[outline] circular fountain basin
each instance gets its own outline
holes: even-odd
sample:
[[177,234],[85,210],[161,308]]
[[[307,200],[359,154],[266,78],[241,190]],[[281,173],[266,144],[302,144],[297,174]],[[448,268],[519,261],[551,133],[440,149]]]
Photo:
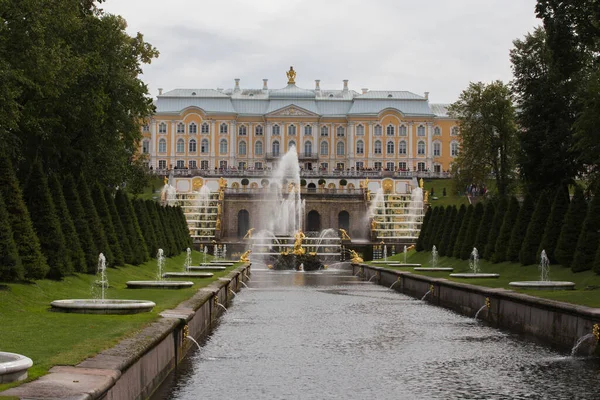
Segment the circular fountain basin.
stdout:
[[499,278],[500,275],[495,273],[454,273],[449,275],[451,277],[468,279],[493,278]]
[[6,352],[0,352],[0,384],[8,383],[23,380],[27,378],[27,371],[33,364],[32,360],[29,358],[19,354]]
[[409,267],[416,268],[421,267],[421,264],[400,263],[389,263],[386,265],[393,267]]
[[428,272],[426,271],[433,272],[452,272],[453,270],[453,268],[449,267],[416,267],[412,269],[415,271],[421,271]]
[[189,271],[222,271],[226,269],[228,267],[223,266],[213,265],[201,265],[199,266],[191,266],[187,267]]
[[149,289],[153,288],[166,289],[180,289],[192,287],[194,283],[190,281],[170,281],[164,280],[162,281],[130,281],[126,282],[127,288],[138,289]]
[[228,264],[232,265],[240,261],[238,260],[212,260],[208,262],[211,264]]
[[168,272],[163,274],[163,277],[166,278],[174,277],[181,278],[209,278],[215,275],[213,273],[205,272]]
[[545,290],[571,290],[575,288],[575,283],[567,281],[518,281],[514,282],[510,282],[509,285],[510,286],[526,289]]
[[101,300],[91,299],[68,299],[64,300],[58,300],[51,302],[52,309],[56,311],[87,314],[131,314],[147,312],[151,311],[156,305],[154,302],[142,300],[132,300],[110,299]]

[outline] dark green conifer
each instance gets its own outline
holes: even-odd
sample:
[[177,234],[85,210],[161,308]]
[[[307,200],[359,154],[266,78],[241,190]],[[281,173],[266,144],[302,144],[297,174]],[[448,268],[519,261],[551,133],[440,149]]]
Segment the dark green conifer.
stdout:
[[98,182],[92,188],[92,199],[104,230],[108,244],[112,252],[114,259],[113,266],[121,266],[125,265],[124,255],[116,232],[113,224],[112,217],[105,198],[103,189]]
[[60,279],[74,272],[74,268],[69,255],[59,219],[48,185],[46,177],[39,162],[35,162],[32,166],[26,183],[23,190],[23,194],[27,204],[34,228],[40,241],[41,249],[47,260],[50,269],[45,277],[53,279]]
[[559,238],[555,251],[555,256],[558,263],[564,267],[570,267],[572,263],[578,239],[587,211],[588,206],[585,199],[583,190],[577,186],[561,228],[561,232]]
[[482,258],[490,238],[489,234],[493,225],[494,219],[495,219],[496,209],[494,202],[490,200],[488,200],[484,208],[484,212],[475,237],[474,247],[478,249],[478,251]]
[[458,211],[456,206],[448,206],[445,215],[446,215],[443,232],[442,233],[439,249],[439,256],[447,256],[447,250],[450,239]]
[[111,217],[111,220],[123,255],[123,259],[126,264],[133,264],[134,260],[134,257],[130,239],[127,234],[118,211],[115,204],[115,200],[113,194],[108,190],[104,190],[104,198]]
[[71,175],[64,178],[63,187],[63,191],[66,203],[78,235],[81,247],[85,255],[86,264],[87,268],[84,272],[96,274],[99,252],[97,248],[89,226],[87,222],[86,214],[80,201],[79,196],[75,182]]
[[133,201],[133,205],[140,227],[143,236],[148,248],[149,255],[154,258],[157,253],[157,241],[153,226],[148,213],[144,200],[137,199]]
[[431,239],[434,233],[435,227],[439,222],[438,215],[439,217],[441,207],[434,207],[432,212],[431,219],[428,224],[424,239],[423,245],[425,251],[431,251]]
[[2,193],[12,232],[14,241],[17,247],[21,262],[24,269],[24,279],[43,279],[50,269],[46,259],[42,252],[39,240],[33,227],[29,212],[24,201],[21,189],[9,158],[3,151],[0,151],[0,192]]
[[474,210],[474,207],[471,203],[467,208],[463,218],[461,224],[454,246],[452,255],[456,258],[460,258],[463,244],[467,235],[470,224]]
[[415,246],[415,250],[419,252],[420,251],[424,251],[425,246],[424,245],[424,241],[427,228],[431,218],[432,212],[432,208],[429,207],[426,212],[423,220],[417,241]]
[[179,219],[178,207],[171,206],[168,211],[170,216],[169,218],[172,224],[173,231],[176,238],[177,248],[177,255],[184,250],[186,241],[184,235],[180,218]]
[[544,229],[550,213],[551,206],[545,193],[541,193],[538,199],[534,212],[532,216],[525,235],[519,255],[520,264],[527,265],[535,264],[539,258],[539,253],[537,252],[544,234]]
[[[148,213],[149,219],[152,224],[154,232],[156,237],[157,249],[159,248],[166,252],[168,248],[168,242],[167,242],[164,230],[160,221],[160,218],[158,214],[157,207],[159,207],[158,203],[152,200],[146,200],[145,205]],[[151,256],[155,256],[157,254],[151,254]]]
[[519,262],[519,253],[532,215],[534,211],[534,200],[531,194],[527,193],[517,215],[517,219],[512,229],[506,256],[507,260],[514,262]]
[[495,251],[495,247],[504,218],[508,203],[508,200],[506,196],[502,196],[496,204],[494,216],[486,239],[486,243],[481,254],[482,258],[488,260],[492,259]]
[[149,259],[149,253],[138,222],[130,202],[126,194],[122,190],[117,190],[115,197],[115,204],[119,213],[120,218],[122,222],[131,244],[133,256],[133,260],[132,264],[137,265],[141,264]]
[[17,247],[14,241],[13,235],[5,205],[2,197],[2,193],[0,193],[0,282],[13,282],[24,278],[24,269],[19,256]]
[[440,237],[443,230],[443,225],[445,221],[445,213],[446,209],[442,206],[438,206],[439,210],[430,236],[429,237],[429,242],[427,243],[427,247],[428,251],[432,251],[435,245],[437,250],[440,245],[440,241],[439,237]]
[[495,242],[495,249],[491,261],[495,263],[502,262],[507,260],[507,252],[509,245],[512,230],[517,219],[520,208],[517,198],[513,196],[510,198],[507,210],[503,220],[497,240]]
[[600,226],[600,195],[594,195],[591,200],[588,209],[578,240],[571,268],[573,272],[580,272],[592,269],[595,260],[600,238],[599,228]]
[[166,240],[166,248],[162,248],[168,256],[173,256],[177,254],[177,248],[174,236],[171,230],[167,220],[166,213],[166,208],[156,203],[156,209],[162,229]]
[[484,207],[482,202],[478,202],[475,206],[473,211],[469,225],[465,236],[462,243],[460,253],[460,258],[464,260],[468,260],[473,250],[477,233],[484,213]]
[[445,250],[445,255],[449,257],[453,256],[454,247],[461,227],[462,226],[462,222],[466,213],[467,208],[463,203],[458,210],[454,220],[451,233],[448,240],[447,246]]
[[568,188],[564,186],[560,186],[557,190],[555,194],[550,214],[545,225],[544,234],[537,252],[539,255],[543,249],[545,250],[551,264],[557,263],[555,252],[564,219],[569,207],[569,197]]
[[183,236],[185,240],[184,241],[184,245],[182,250],[184,250],[188,248],[188,247],[192,247],[193,243],[192,239],[190,235],[190,232],[186,217],[183,208],[179,206],[175,209],[177,209],[177,213],[181,222]]

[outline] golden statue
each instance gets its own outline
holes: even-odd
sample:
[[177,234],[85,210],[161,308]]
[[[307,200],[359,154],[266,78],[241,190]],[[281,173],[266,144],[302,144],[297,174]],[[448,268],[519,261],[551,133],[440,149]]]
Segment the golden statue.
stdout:
[[306,237],[300,229],[295,235],[295,240],[293,252],[296,255],[302,255],[306,252],[305,251],[302,247],[302,240]]
[[217,204],[217,214],[220,215],[221,213],[221,204],[219,204],[221,203]]
[[294,183],[289,183],[288,188],[288,193],[292,193],[294,191],[295,187]]
[[224,198],[224,192],[221,190],[219,193],[219,199],[221,202]]
[[245,263],[246,263],[250,262],[249,257],[250,253],[251,255],[252,250],[247,250],[247,251],[243,253],[240,257],[239,261]]
[[246,234],[243,238],[244,239],[251,239],[252,237],[252,233],[255,229],[256,228],[252,228],[248,230]]
[[371,230],[374,231],[377,229],[377,222],[374,218],[371,223]]
[[349,250],[350,254],[351,262],[354,264],[359,264],[364,262],[362,258],[353,250]]
[[192,190],[197,192],[198,190],[199,192],[203,185],[203,179],[201,178],[194,178],[192,181]]
[[287,72],[286,73],[288,80],[288,84],[295,84],[295,81],[296,73],[293,68],[293,66],[291,66],[289,71]]
[[427,204],[428,204],[429,191],[428,193],[428,191],[424,191],[424,203]]
[[424,186],[424,182],[423,178],[420,178],[419,182],[419,186],[422,190]]
[[167,176],[165,176],[163,180],[164,185],[167,185],[169,180]]
[[368,189],[366,192],[366,199],[367,201],[371,201],[371,193]]
[[220,230],[221,228],[221,223],[220,219],[217,219],[216,222],[216,230]]
[[351,239],[347,233],[348,232],[344,229],[340,228],[339,231],[340,231],[342,236],[341,239],[342,241],[346,240],[351,241]]
[[219,180],[219,188],[220,190],[226,188],[227,186],[227,181],[222,177],[220,177]]

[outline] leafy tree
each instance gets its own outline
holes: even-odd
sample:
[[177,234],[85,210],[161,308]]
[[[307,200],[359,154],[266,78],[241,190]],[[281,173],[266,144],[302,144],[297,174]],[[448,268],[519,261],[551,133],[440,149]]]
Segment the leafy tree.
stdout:
[[507,260],[507,254],[511,237],[512,230],[516,223],[520,208],[517,198],[513,196],[509,201],[507,210],[504,216],[500,230],[495,243],[495,249],[491,258],[491,261],[495,263],[502,262]]
[[475,206],[472,214],[470,222],[461,246],[460,254],[460,258],[465,260],[469,259],[471,253],[474,247],[475,242],[477,233],[484,213],[484,207],[482,202],[478,202]]
[[117,266],[121,266],[125,265],[125,261],[122,248],[117,235],[113,222],[111,214],[104,195],[104,191],[100,184],[96,183],[92,188],[92,198],[97,212],[101,222],[110,248],[114,258],[113,265]]
[[56,175],[51,175],[48,181],[49,186],[55,206],[58,218],[61,224],[61,227],[67,248],[68,255],[75,271],[78,272],[83,272],[87,271],[85,255],[80,242],[78,234],[67,206],[63,192],[62,186]]
[[19,256],[17,247],[14,241],[11,226],[2,195],[0,192],[0,282],[11,282],[23,279],[25,272]]
[[534,203],[533,196],[529,193],[527,193],[522,204],[518,214],[517,219],[512,229],[509,243],[506,255],[506,259],[513,262],[519,262],[519,253],[523,243],[531,217],[534,211]]
[[446,210],[445,216],[444,229],[441,238],[439,249],[439,256],[446,256],[450,241],[453,228],[457,217],[458,211],[456,206],[448,206]]
[[98,215],[87,184],[83,175],[81,174],[77,183],[77,188],[81,204],[85,212],[85,217],[89,228],[95,241],[96,247],[99,252],[103,253],[106,259],[107,265],[115,266],[115,259],[107,239],[105,231],[99,216]]
[[118,211],[115,204],[115,200],[111,192],[107,190],[103,191],[105,201],[110,214],[112,223],[123,254],[124,263],[130,264],[134,264],[134,256],[130,240],[122,222]]
[[458,100],[449,107],[449,113],[452,117],[457,118],[461,131],[461,150],[454,162],[456,178],[463,183],[461,187],[472,182],[483,184],[491,172],[495,176],[498,192],[502,197],[508,193],[515,165],[517,150],[517,130],[515,120],[515,112],[509,87],[499,80],[487,85],[483,83],[471,83],[468,88],[461,93]]
[[87,220],[85,211],[81,203],[74,179],[69,175],[64,179],[63,186],[63,191],[68,210],[70,211],[72,220],[78,235],[85,257],[87,268],[84,272],[95,273],[97,269],[97,263],[99,252],[97,248],[89,226]]
[[133,201],[133,205],[143,236],[148,248],[149,253],[152,257],[157,254],[157,241],[153,226],[148,213],[144,200],[138,199]]
[[45,257],[42,253],[39,240],[34,230],[28,209],[25,204],[19,183],[13,169],[12,164],[5,152],[0,151],[0,191],[4,199],[6,210],[9,216],[9,220],[13,234],[13,238],[17,247],[22,264],[24,268],[26,279],[43,279],[50,270]]
[[474,207],[471,203],[466,209],[466,213],[464,214],[458,234],[456,238],[452,255],[456,258],[460,258],[463,244],[467,235],[468,230],[471,222],[474,211]]
[[496,211],[493,201],[487,201],[484,210],[481,220],[476,233],[474,245],[482,255],[485,253],[486,246],[490,237],[490,231],[492,226]]
[[539,253],[537,252],[544,234],[544,229],[550,213],[551,206],[545,193],[542,193],[539,197],[534,211],[531,217],[519,254],[519,260],[521,264],[526,265],[534,264],[538,260]]
[[555,252],[565,217],[569,207],[569,195],[567,187],[563,186],[559,186],[555,194],[550,214],[545,224],[544,235],[537,253],[540,254],[542,250],[545,250],[550,262],[554,264],[557,263]]
[[600,237],[600,232],[597,230],[600,225],[600,196],[593,196],[587,211],[587,214],[582,226],[579,236],[573,260],[571,266],[572,272],[579,272],[589,270],[593,267]]
[[463,203],[458,210],[453,224],[451,233],[445,251],[444,251],[446,256],[453,256],[454,247],[465,215],[467,210],[467,208]]
[[423,220],[417,241],[415,246],[415,250],[418,251],[423,251],[425,247],[424,245],[424,241],[427,228],[430,222],[433,211],[431,207],[429,207],[426,212]]
[[558,263],[565,267],[570,267],[572,263],[575,252],[576,246],[582,226],[586,216],[588,206],[585,200],[583,190],[578,186],[576,186],[574,195],[571,201],[566,215],[562,224],[559,239],[554,253]]
[[37,162],[32,165],[29,176],[23,190],[24,197],[27,203],[32,221],[40,242],[41,250],[46,257],[50,268],[46,276],[53,279],[59,279],[74,272],[74,268],[69,255],[59,219],[48,185],[46,177],[39,162]]
[[119,215],[126,233],[130,241],[133,257],[132,264],[137,265],[141,264],[149,259],[148,250],[141,231],[139,224],[127,195],[122,190],[117,190],[115,197],[115,204],[119,213]]
[[[503,222],[508,201],[506,196],[502,196],[499,200],[491,223],[486,241],[485,247],[483,249],[482,258],[487,260],[491,260],[494,254],[496,245]],[[506,240],[508,241],[508,237]]]

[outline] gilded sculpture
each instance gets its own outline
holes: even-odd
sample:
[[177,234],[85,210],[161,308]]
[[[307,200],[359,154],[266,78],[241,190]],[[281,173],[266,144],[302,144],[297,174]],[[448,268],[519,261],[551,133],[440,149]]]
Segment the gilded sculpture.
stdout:
[[302,247],[302,241],[305,237],[304,233],[300,230],[295,234],[295,240],[293,252],[296,255],[302,255],[306,252],[305,251]]
[[348,234],[346,230],[341,228],[339,230],[341,234],[341,240],[346,240],[351,241],[351,239]]
[[287,72],[286,73],[288,80],[288,84],[295,84],[295,81],[296,73],[293,68],[293,66],[291,66],[289,71]]
[[252,237],[252,232],[256,229],[254,228],[250,228],[247,232],[245,236],[244,235],[243,239],[251,239]]
[[249,257],[250,253],[251,255],[252,250],[247,250],[247,251],[243,253],[240,257],[239,261],[245,263],[246,263],[250,262]]
[[364,260],[353,250],[349,250],[350,254],[351,262],[354,264],[359,264],[364,262]]

